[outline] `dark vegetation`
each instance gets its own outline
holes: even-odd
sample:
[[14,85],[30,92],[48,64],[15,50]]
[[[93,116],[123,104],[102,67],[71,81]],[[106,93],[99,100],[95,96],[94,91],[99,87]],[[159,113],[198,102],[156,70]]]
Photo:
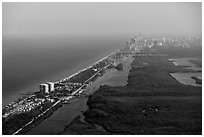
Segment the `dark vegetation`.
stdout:
[[74,82],[79,83],[83,83],[92,76],[96,73],[93,69],[100,69],[106,66],[108,62],[108,60],[106,59],[96,64],[92,67],[88,69],[87,69],[73,77],[66,81],[63,82],[67,83],[69,82],[76,83]]
[[74,82],[79,83],[83,83],[89,78],[93,75],[95,74],[95,70],[94,72],[91,68],[87,69],[84,71],[71,78],[67,81],[64,82],[69,82],[76,83]]
[[123,65],[124,64],[120,63],[115,67],[117,70],[123,70]]
[[[89,110],[84,113],[86,123],[82,123],[78,121],[73,122],[62,134],[136,134],[143,134],[147,135],[156,134],[177,134],[181,135],[183,134],[187,135],[202,134],[202,87],[196,87],[180,84],[168,73],[184,71],[181,67],[176,67],[168,60],[168,56],[146,56],[140,57],[136,57],[132,64],[132,68],[129,74],[128,81],[128,85],[124,87],[117,87],[101,86],[100,89],[90,96],[88,102]],[[96,124],[102,126],[106,131],[105,133],[100,131],[96,132],[96,129],[92,126]],[[145,66],[144,63],[148,63]]]
[[[105,133],[97,130],[95,125],[94,124],[84,123],[80,122],[80,116],[78,116],[69,124],[72,126],[67,125],[69,126],[65,127],[70,129],[69,130],[65,132],[64,131],[61,133],[60,134],[64,135],[62,134],[76,135],[77,133],[81,133],[83,135],[101,135]],[[81,132],[82,131],[84,132]]]

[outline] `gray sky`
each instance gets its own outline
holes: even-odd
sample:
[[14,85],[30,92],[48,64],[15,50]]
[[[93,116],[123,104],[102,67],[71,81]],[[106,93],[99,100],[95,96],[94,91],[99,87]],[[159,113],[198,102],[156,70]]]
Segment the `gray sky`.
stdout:
[[3,37],[30,36],[38,36],[83,35],[133,35],[139,32],[144,33],[201,33],[202,21],[202,3],[135,3],[67,3],[7,3],[3,3]]

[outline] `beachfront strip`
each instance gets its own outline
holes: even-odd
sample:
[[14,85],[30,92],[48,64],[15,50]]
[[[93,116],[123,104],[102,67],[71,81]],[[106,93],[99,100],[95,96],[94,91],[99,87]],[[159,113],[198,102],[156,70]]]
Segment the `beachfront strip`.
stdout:
[[79,97],[82,92],[88,88],[97,77],[101,76],[109,69],[114,69],[119,68],[120,61],[123,57],[128,56],[132,54],[140,52],[141,50],[147,52],[149,51],[154,52],[155,48],[153,47],[161,47],[165,49],[165,47],[173,45],[177,47],[180,46],[184,48],[189,48],[190,42],[194,42],[191,38],[189,42],[184,40],[183,45],[181,40],[176,41],[175,39],[171,39],[160,37],[143,37],[139,35],[135,38],[134,38],[127,42],[124,49],[118,50],[107,56],[98,61],[90,66],[68,77],[56,82],[48,82],[45,84],[39,84],[39,91],[34,92],[32,95],[22,97],[8,105],[2,108],[3,130],[3,134],[20,134],[24,133],[33,127],[39,124],[44,119],[48,117],[57,109],[63,105],[63,103],[69,103],[70,99],[75,97]]
[[63,103],[69,103],[70,99],[75,97],[79,97],[82,92],[88,88],[97,77],[101,76],[109,69],[113,69],[117,68],[118,62],[125,56],[127,56],[127,51],[125,55],[122,50],[118,50],[105,57],[88,67],[68,77],[56,82],[48,82],[45,84],[39,84],[39,90],[35,92],[31,95],[22,97],[6,106],[3,107],[2,115],[3,123],[3,134],[19,134],[23,133],[27,131],[38,124],[44,119],[53,113],[53,111],[62,106]]

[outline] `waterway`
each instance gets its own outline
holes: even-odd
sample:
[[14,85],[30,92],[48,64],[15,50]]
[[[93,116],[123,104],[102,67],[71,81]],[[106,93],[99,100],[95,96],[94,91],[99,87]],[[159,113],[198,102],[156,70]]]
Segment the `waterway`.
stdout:
[[193,63],[188,60],[195,60],[202,61],[201,59],[195,58],[178,58],[176,59],[171,59],[169,60],[173,60],[173,64],[177,66],[183,66],[185,70],[186,69],[190,69],[195,71],[196,72],[186,73],[170,73],[171,75],[172,76],[178,81],[183,84],[187,85],[198,86],[202,86],[201,84],[197,84],[195,80],[190,77],[195,76],[199,78],[200,79],[202,79],[202,67],[200,67]]
[[100,85],[119,86],[124,86],[127,84],[128,76],[130,69],[131,69],[130,64],[131,64],[133,60],[132,56],[129,56],[120,61],[123,63],[124,69],[120,71],[113,69],[107,70],[107,72],[102,76],[97,78],[89,88],[82,93],[81,97],[77,97],[71,100],[69,104],[65,104],[60,108],[53,113],[50,117],[46,119],[38,125],[26,133],[24,134],[31,135],[48,135],[57,134],[63,131],[66,125],[68,125],[76,116],[80,115],[81,117],[80,121],[81,120],[83,123],[84,119],[83,112],[85,112],[88,108],[87,104],[86,104],[88,100],[88,96],[86,95],[89,95],[95,92],[100,86]]
[[179,66],[185,66],[185,69],[190,69],[198,71],[202,71],[202,67],[200,67],[193,63],[188,60],[195,60],[203,62],[202,61],[202,60],[198,58],[177,58],[175,59],[169,59],[172,60],[174,65]]
[[78,71],[85,68],[90,65],[102,58],[123,47],[124,41],[128,38],[124,36],[114,37],[116,36],[106,36],[102,37],[98,36],[90,37],[76,37],[60,36],[58,37],[53,37],[21,38],[15,38],[3,39],[2,44],[2,97],[2,107],[16,100],[26,94],[30,94],[38,90],[39,84],[44,83],[48,81],[52,82],[57,81],[69,76]]

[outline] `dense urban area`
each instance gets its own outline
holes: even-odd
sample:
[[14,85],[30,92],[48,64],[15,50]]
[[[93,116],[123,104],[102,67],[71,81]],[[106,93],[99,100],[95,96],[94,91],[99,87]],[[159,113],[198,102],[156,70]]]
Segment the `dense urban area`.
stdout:
[[[155,74],[163,73],[166,74],[163,69],[167,63],[167,55],[171,57],[190,56],[201,49],[202,41],[202,36],[184,35],[146,35],[138,34],[126,43],[125,47],[114,52],[88,67],[68,77],[56,82],[48,82],[39,85],[39,90],[28,96],[24,96],[2,108],[2,118],[3,134],[21,134],[26,132],[38,124],[51,115],[56,110],[64,104],[69,103],[72,98],[80,97],[80,94],[84,92],[87,88],[91,86],[94,80],[106,73],[107,69],[112,69],[123,70],[123,65],[119,62],[123,57],[133,56],[135,60],[140,66],[145,65],[138,61],[143,55],[147,55],[151,56],[151,59],[142,58],[142,60],[151,64],[153,61],[157,66]],[[141,134],[146,133],[151,134],[151,132],[144,131],[141,129],[137,129],[137,133],[131,129],[126,132],[126,130],[121,128],[116,130],[116,127],[108,127],[104,121],[109,117],[104,116],[100,121],[96,121],[96,117],[91,119],[91,113],[89,110],[85,115],[88,122],[93,123],[95,122],[105,127],[108,132],[107,134]],[[158,88],[158,85],[153,82],[149,84],[149,80],[145,81],[141,81],[136,84],[130,81],[131,77],[130,74],[128,86],[139,89],[145,88],[145,91],[134,93],[144,97],[146,94],[150,94],[148,91],[148,87],[153,83],[155,87],[153,90],[159,89],[153,94],[159,94],[163,90],[168,90],[164,87],[170,88],[171,84],[163,82],[162,88]],[[117,97],[123,95],[122,91],[116,95],[115,90],[110,87],[106,87],[104,86],[97,91],[96,94],[103,94],[103,98],[101,95],[90,97],[89,104],[93,103],[90,108],[93,110],[97,108],[96,102],[101,100],[103,103],[104,97],[110,89],[114,92],[110,93]],[[157,104],[156,106],[146,105],[142,111],[143,116],[147,117],[152,113],[156,113],[163,108],[158,106],[158,102],[154,100],[153,104]],[[135,67],[131,65],[132,69],[137,69],[132,71],[137,71],[137,78],[146,78],[142,68]],[[183,133],[200,133],[200,127],[195,129],[191,129],[187,132],[187,127]],[[183,71],[181,68],[175,68],[170,65],[166,68],[170,73],[176,70]],[[196,77],[192,77],[198,84],[202,84],[201,78]],[[184,93],[175,92],[174,96],[182,96]],[[193,91],[193,87],[181,87],[185,90],[189,89]],[[142,128],[142,121],[138,121],[138,125]],[[200,86],[199,89],[194,93],[200,95]],[[149,70],[146,75],[154,75]],[[116,102],[112,102],[115,107],[119,107]],[[129,106],[121,106],[124,110]],[[129,119],[127,120],[134,121],[139,119]],[[154,124],[150,124],[146,121],[151,128]],[[190,90],[185,93],[191,94]],[[151,70],[155,67],[153,63]],[[163,63],[158,63],[159,59]],[[177,131],[179,135],[182,131]],[[94,134],[95,132],[89,132],[90,134]],[[163,56],[162,59],[157,56]],[[129,115],[131,112],[126,111]],[[126,115],[121,112],[121,115]],[[159,122],[162,126],[162,121]],[[197,122],[198,126],[200,123],[196,121]],[[170,92],[166,92],[167,95]],[[141,103],[136,105],[142,105]],[[166,131],[161,133],[167,133]],[[92,102],[96,101],[95,104]],[[97,132],[100,134],[104,133]],[[120,116],[118,116],[119,120]]]

